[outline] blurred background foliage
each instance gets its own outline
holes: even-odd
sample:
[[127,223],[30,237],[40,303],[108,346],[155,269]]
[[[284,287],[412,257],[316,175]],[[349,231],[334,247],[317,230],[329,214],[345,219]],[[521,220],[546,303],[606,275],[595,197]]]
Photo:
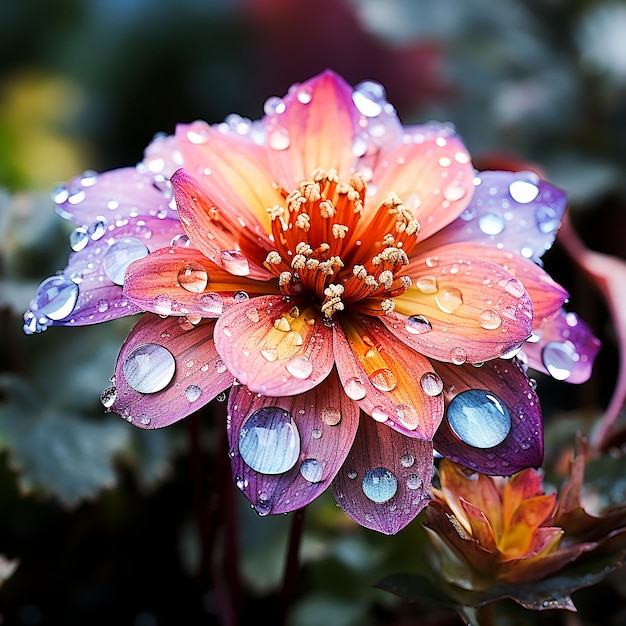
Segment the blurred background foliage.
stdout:
[[[570,193],[572,221],[589,247],[624,258],[626,194],[626,3],[615,0],[219,0],[1,0],[0,9],[0,616],[5,624],[154,626],[228,623],[220,603],[225,594],[238,600],[244,623],[279,614],[283,571],[291,517],[259,518],[251,512],[222,470],[220,403],[164,431],[140,432],[101,408],[99,393],[108,383],[119,348],[133,320],[121,320],[94,328],[54,329],[35,337],[23,337],[21,316],[40,281],[64,266],[69,249],[67,225],[52,213],[51,188],[85,169],[104,170],[136,163],[154,134],[198,118],[217,123],[230,113],[260,118],[264,100],[330,66],[352,83],[368,78],[382,82],[405,124],[435,119],[453,121],[481,168],[505,168],[529,162]],[[418,522],[390,539],[354,526],[329,497],[317,500],[306,512],[297,591],[288,624],[304,625],[460,624],[456,614],[407,604],[373,586],[387,573],[413,569],[424,537]],[[580,428],[584,433],[606,405],[615,383],[618,349],[614,328],[603,300],[557,245],[545,258],[547,269],[572,293],[572,305],[604,341],[592,380],[576,388],[538,378],[547,427],[546,473],[558,468]],[[598,586],[574,594],[578,615],[525,611],[512,605],[505,610],[502,624],[622,624],[626,618],[626,585],[617,573]],[[623,462],[615,461],[591,475],[606,502],[625,503]],[[237,524],[226,534],[224,519]]]

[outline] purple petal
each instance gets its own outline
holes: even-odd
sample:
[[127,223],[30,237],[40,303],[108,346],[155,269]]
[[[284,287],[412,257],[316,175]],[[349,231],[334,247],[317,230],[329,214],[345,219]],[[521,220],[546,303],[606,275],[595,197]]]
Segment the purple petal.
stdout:
[[269,397],[253,393],[246,386],[235,385],[230,392],[228,411],[228,433],[233,476],[237,485],[260,515],[285,513],[303,507],[324,492],[337,473],[350,449],[358,427],[359,413],[357,406],[349,400],[342,391],[337,375],[334,370],[322,384],[303,394],[287,397]]
[[499,359],[487,362],[479,368],[469,365],[457,366],[436,363],[435,367],[444,382],[445,416],[434,438],[435,449],[446,458],[488,475],[510,475],[527,467],[539,467],[543,458],[543,438],[540,403],[532,385],[518,362]]
[[389,535],[395,534],[412,521],[429,502],[429,492],[433,469],[433,454],[432,443],[407,437],[362,414],[354,444],[341,470],[333,482],[333,492],[338,505],[361,526]]
[[549,375],[557,379],[576,384],[585,382],[590,378],[594,362],[601,345],[599,340],[595,337],[587,324],[579,318],[576,313],[566,311],[562,309],[557,317],[544,323],[534,332],[530,340],[525,343],[521,356],[525,357],[528,366],[533,369]]
[[102,395],[103,405],[138,427],[150,429],[167,426],[194,412],[233,384],[233,376],[228,371],[217,353],[212,338],[215,320],[203,320],[195,327],[184,318],[168,317],[163,319],[153,314],[145,314],[133,329],[123,345],[118,357],[113,386],[106,389]]

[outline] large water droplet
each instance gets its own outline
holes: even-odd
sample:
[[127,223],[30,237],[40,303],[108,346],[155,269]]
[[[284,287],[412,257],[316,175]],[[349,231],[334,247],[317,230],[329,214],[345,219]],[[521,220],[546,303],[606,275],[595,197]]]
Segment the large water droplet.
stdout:
[[441,378],[437,373],[433,372],[427,372],[422,375],[420,381],[420,385],[423,391],[428,395],[434,397],[440,394],[443,390],[444,384]]
[[552,377],[558,380],[565,380],[569,378],[579,357],[573,343],[569,341],[561,342],[553,341],[546,344],[542,351],[542,360],[544,365]]
[[124,238],[116,241],[110,245],[105,254],[102,261],[102,266],[104,271],[107,276],[114,284],[123,285],[125,272],[127,268],[132,262],[148,255],[150,250],[139,240],[135,238]]
[[73,251],[77,252],[84,249],[89,241],[89,235],[84,227],[80,226],[71,231],[69,238],[70,244]]
[[203,266],[196,262],[188,262],[179,270],[177,278],[180,285],[182,287],[187,291],[194,293],[200,293],[204,291],[208,283],[208,274]]
[[328,407],[322,408],[321,416],[324,423],[330,426],[335,426],[340,422],[341,418],[341,414],[340,410],[334,407]]
[[356,86],[352,96],[353,101],[358,110],[367,117],[377,117],[382,113],[386,98],[385,91],[381,84],[374,81],[363,81]]
[[492,212],[488,212],[480,216],[478,220],[479,228],[484,234],[491,235],[497,235],[503,232],[505,226],[505,222],[502,216]]
[[392,391],[397,385],[397,380],[395,374],[387,368],[382,368],[375,371],[369,376],[373,386],[382,391]]
[[366,389],[364,384],[358,377],[352,377],[345,381],[344,390],[347,396],[353,400],[357,401],[365,397],[366,393]]
[[289,412],[279,407],[273,406],[259,408],[251,414],[240,432],[239,441],[239,451],[245,463],[251,468],[259,473],[274,475],[281,474],[291,469],[297,462],[300,452],[300,437],[297,426]]
[[289,132],[287,128],[281,127],[276,127],[269,132],[267,140],[269,146],[275,150],[280,151],[284,150],[288,148],[290,144],[290,137]]
[[432,326],[428,319],[422,315],[412,315],[407,318],[405,324],[405,329],[411,334],[420,335],[428,332],[432,330]]
[[434,294],[438,292],[438,286],[436,277],[432,276],[422,276],[416,280],[415,284],[420,291],[425,294]]
[[220,260],[225,270],[234,275],[241,276],[247,276],[250,272],[249,263],[245,256],[239,250],[222,250],[220,253]]
[[123,371],[126,381],[134,390],[145,394],[158,392],[166,387],[171,381],[175,373],[176,365],[173,355],[164,347],[158,344],[147,343],[135,347],[127,356],[123,365]]
[[79,289],[77,285],[66,276],[60,275],[58,276],[53,276],[43,281],[39,286],[33,302],[33,307],[38,315],[42,314],[53,320],[62,320],[69,316],[73,311],[77,301],[79,293]]
[[185,390],[184,394],[187,399],[190,403],[195,402],[201,395],[202,391],[200,387],[196,385],[189,385]]
[[308,481],[312,483],[317,483],[322,480],[323,470],[323,465],[317,459],[309,458],[303,461],[300,467],[300,474]]
[[451,358],[451,362],[456,365],[463,365],[467,360],[467,355],[466,351],[463,347],[459,346],[452,349],[450,354]]
[[502,321],[500,316],[497,312],[492,309],[485,309],[480,313],[479,318],[479,323],[481,327],[488,330],[492,330],[496,329],[501,325]]
[[414,490],[421,489],[423,485],[423,480],[416,474],[409,474],[406,479],[406,485],[408,489]]
[[102,404],[105,408],[110,409],[116,401],[117,397],[117,390],[115,386],[110,386],[102,391],[100,398]]
[[419,425],[419,415],[415,407],[409,404],[396,405],[396,416],[401,423],[409,430],[415,430]]
[[381,467],[370,469],[365,475],[362,482],[362,487],[363,491],[368,498],[374,502],[379,503],[383,503],[393,498],[397,491],[398,485],[396,476],[389,470]]
[[313,371],[313,363],[304,355],[296,355],[289,360],[285,365],[287,371],[295,377],[301,379],[306,379],[310,377]]
[[452,202],[462,199],[466,195],[467,191],[465,184],[461,181],[455,180],[445,187],[443,191],[443,195],[445,199]]
[[504,287],[507,292],[515,297],[520,298],[524,295],[525,291],[524,285],[519,279],[512,277],[506,281]]
[[406,453],[401,456],[400,461],[403,467],[408,468],[413,466],[415,462],[415,458],[413,454],[409,453]]
[[530,203],[536,198],[539,193],[538,187],[533,182],[518,180],[511,183],[509,187],[509,192],[512,198],[517,202],[523,204]]
[[511,417],[508,409],[500,398],[491,392],[478,389],[470,389],[462,392],[455,396],[448,406],[447,417],[450,426],[456,435],[463,441],[473,447],[486,449],[496,446],[505,440],[511,429]]
[[463,302],[461,291],[457,288],[453,287],[448,287],[438,292],[434,299],[442,312],[447,313],[451,313],[460,307]]

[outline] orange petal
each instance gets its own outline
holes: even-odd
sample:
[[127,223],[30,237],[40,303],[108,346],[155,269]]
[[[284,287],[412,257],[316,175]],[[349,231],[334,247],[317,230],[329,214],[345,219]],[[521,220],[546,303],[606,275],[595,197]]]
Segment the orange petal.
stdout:
[[504,518],[507,524],[512,519],[516,511],[522,502],[526,500],[543,494],[543,480],[541,474],[533,468],[527,468],[511,476],[507,482],[503,490],[503,502]]
[[298,306],[295,301],[288,301],[282,296],[261,296],[232,306],[221,315],[216,325],[215,338],[217,349],[229,369],[240,382],[255,392],[270,396],[289,395],[303,393],[314,387],[327,377],[334,364],[332,348],[332,330],[323,324],[320,313],[309,306]]
[[431,440],[441,420],[443,412],[442,382],[427,359],[398,341],[376,318],[360,316],[343,317],[334,330],[333,343],[336,365],[347,395],[354,399],[367,414],[404,434],[426,440]]
[[490,521],[485,513],[480,508],[461,498],[460,503],[463,508],[465,514],[465,518],[469,524],[471,535],[480,545],[490,551],[494,551],[497,549],[493,531]]

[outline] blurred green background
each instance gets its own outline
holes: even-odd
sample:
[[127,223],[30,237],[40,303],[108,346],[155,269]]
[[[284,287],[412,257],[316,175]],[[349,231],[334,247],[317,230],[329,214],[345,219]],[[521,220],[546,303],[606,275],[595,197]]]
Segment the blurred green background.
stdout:
[[[258,119],[265,100],[329,66],[353,84],[366,78],[381,81],[404,122],[453,121],[481,168],[506,168],[521,162],[533,163],[570,194],[572,220],[589,247],[623,257],[626,228],[626,2],[584,0],[195,0],[0,0],[0,555],[19,564],[10,576],[0,558],[0,624],[153,626],[230,623],[223,598],[237,601],[243,624],[280,615],[282,577],[291,517],[257,518],[223,472],[220,403],[165,431],[138,432],[113,414],[105,415],[98,398],[113,372],[116,354],[133,320],[123,320],[92,328],[55,328],[35,337],[23,337],[21,316],[40,281],[65,265],[68,225],[53,214],[52,187],[86,169],[103,170],[135,164],[156,132],[173,133],[176,123],[202,119],[215,124],[231,112]],[[460,624],[455,614],[409,606],[372,586],[388,572],[412,570],[424,536],[416,524],[390,539],[354,526],[327,494],[307,510],[300,556],[302,563],[289,625]],[[608,402],[616,377],[617,349],[615,331],[602,299],[557,245],[545,257],[546,268],[572,293],[572,305],[604,342],[592,380],[578,387],[538,379],[547,426],[556,439],[572,443],[575,428],[586,429]],[[511,609],[506,624],[622,624],[626,618],[625,586],[616,575],[601,586],[575,594],[579,622],[551,612],[533,613]],[[557,464],[560,447],[548,438],[547,464]],[[623,503],[626,489],[616,486],[608,499]]]

